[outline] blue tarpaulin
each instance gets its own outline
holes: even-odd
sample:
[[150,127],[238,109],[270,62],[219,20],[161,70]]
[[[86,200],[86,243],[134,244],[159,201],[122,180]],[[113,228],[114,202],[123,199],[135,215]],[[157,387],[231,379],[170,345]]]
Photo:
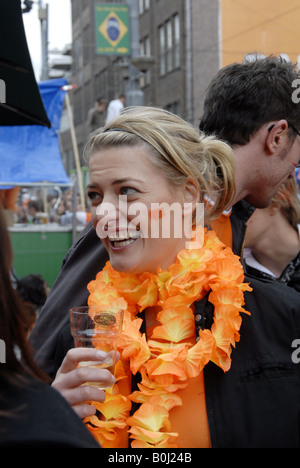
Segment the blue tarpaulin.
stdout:
[[65,94],[65,92],[60,88],[68,83],[65,79],[55,79],[39,83],[39,87],[43,102],[49,119],[51,123],[51,128],[36,125],[24,126],[0,127],[0,182],[15,184],[23,184],[35,182],[51,182],[61,184],[69,184],[70,182],[63,165],[59,145],[58,135]]

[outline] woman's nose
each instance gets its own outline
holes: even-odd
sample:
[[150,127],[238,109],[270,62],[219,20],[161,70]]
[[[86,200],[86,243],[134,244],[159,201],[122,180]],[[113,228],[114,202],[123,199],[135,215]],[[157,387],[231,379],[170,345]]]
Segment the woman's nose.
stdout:
[[110,236],[116,235],[118,231],[122,230],[127,229],[127,198],[125,201],[123,196],[120,196],[116,198],[110,197],[105,197],[100,205],[97,207],[96,214],[98,222],[97,224],[96,231],[99,237],[104,238]]

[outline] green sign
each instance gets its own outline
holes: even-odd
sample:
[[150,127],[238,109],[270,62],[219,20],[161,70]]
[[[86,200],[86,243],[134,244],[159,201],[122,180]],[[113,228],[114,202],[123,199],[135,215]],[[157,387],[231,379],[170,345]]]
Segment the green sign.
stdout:
[[130,33],[129,6],[124,4],[102,3],[95,3],[95,16],[96,38],[96,54],[101,55],[114,55],[125,56],[130,55]]

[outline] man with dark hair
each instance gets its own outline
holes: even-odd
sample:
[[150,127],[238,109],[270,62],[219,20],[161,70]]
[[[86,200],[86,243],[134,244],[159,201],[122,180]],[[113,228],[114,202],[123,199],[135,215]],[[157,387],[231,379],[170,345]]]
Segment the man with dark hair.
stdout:
[[230,65],[220,70],[211,83],[207,91],[202,118],[200,124],[200,129],[208,134],[213,134],[231,145],[236,156],[236,177],[237,191],[236,200],[244,199],[257,208],[263,208],[267,207],[283,182],[295,171],[300,159],[300,140],[299,136],[300,122],[300,106],[292,98],[294,90],[293,84],[300,76],[293,64],[275,56],[248,62]]

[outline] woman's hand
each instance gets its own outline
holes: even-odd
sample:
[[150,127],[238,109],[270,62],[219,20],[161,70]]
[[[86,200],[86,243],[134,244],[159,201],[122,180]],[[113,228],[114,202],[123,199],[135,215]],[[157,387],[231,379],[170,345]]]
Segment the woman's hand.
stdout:
[[81,419],[96,414],[96,409],[88,402],[93,401],[103,402],[105,399],[105,392],[97,388],[86,385],[82,385],[88,382],[99,382],[99,387],[104,388],[111,387],[115,382],[115,378],[108,370],[89,367],[78,367],[79,362],[95,361],[95,364],[103,362],[107,355],[105,352],[92,348],[75,348],[68,351],[52,385],[70,404]]

